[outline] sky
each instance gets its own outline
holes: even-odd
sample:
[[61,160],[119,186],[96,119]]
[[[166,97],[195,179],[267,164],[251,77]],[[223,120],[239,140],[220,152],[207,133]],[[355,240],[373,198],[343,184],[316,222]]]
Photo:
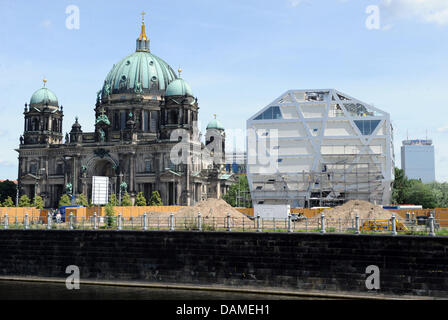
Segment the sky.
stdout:
[[[64,108],[64,133],[69,131],[77,115],[84,132],[94,131],[94,107],[96,96],[112,66],[135,50],[135,41],[140,32],[141,12],[146,11],[146,29],[151,41],[151,52],[166,61],[175,70],[182,68],[182,76],[191,86],[200,106],[199,117],[202,132],[215,113],[227,130],[245,129],[248,118],[289,89],[321,89],[334,88],[390,113],[393,126],[396,165],[400,167],[400,146],[403,139],[431,138],[435,144],[436,179],[441,182],[448,181],[448,105],[446,97],[448,87],[448,1],[442,0],[176,0],[115,1],[90,0],[50,1],[0,0],[0,179],[17,179],[17,149],[23,129],[23,109],[33,93],[42,86],[42,78],[48,79],[47,87],[55,93]],[[79,10],[79,29],[73,18],[73,5]],[[244,146],[244,139],[236,142],[238,148]]]

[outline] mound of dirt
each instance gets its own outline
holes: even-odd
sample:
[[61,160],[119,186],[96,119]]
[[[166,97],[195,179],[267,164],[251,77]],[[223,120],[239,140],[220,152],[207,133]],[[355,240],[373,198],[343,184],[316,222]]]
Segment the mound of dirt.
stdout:
[[[195,206],[183,208],[178,211],[173,213],[175,217],[186,217],[188,218],[197,217],[199,212],[200,212],[203,219],[222,219],[226,218],[229,213],[231,218],[237,220],[247,219],[247,221],[252,221],[240,212],[232,207],[225,200],[209,198],[207,200],[199,202]],[[150,212],[151,216],[158,217],[156,216],[165,217],[170,216],[171,213],[169,212],[164,213]]]
[[[338,219],[340,218],[344,220],[353,219],[358,215],[361,220],[386,220],[392,217],[393,212],[384,209],[380,206],[376,205],[366,201],[357,200],[349,201],[343,205],[330,209],[323,210],[325,217],[329,219]],[[395,218],[400,219],[400,218],[397,214]]]

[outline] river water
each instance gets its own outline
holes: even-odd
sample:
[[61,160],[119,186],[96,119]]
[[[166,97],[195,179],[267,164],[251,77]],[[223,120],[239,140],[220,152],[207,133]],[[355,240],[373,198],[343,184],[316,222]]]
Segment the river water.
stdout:
[[96,285],[81,284],[79,290],[68,290],[64,283],[55,283],[16,281],[12,281],[0,280],[0,300],[54,300],[61,299],[68,300],[72,299],[77,300],[297,300],[295,299],[305,300],[312,299],[305,297],[261,294],[209,291],[148,288]]

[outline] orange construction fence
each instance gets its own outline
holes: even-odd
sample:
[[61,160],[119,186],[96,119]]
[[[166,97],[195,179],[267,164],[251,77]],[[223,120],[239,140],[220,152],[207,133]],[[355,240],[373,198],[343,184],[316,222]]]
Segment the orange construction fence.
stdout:
[[[122,207],[117,205],[114,209],[114,215],[122,214],[120,215],[125,218],[136,217],[143,215],[146,212],[171,212],[175,213],[181,209],[187,207],[181,206],[126,206]],[[76,207],[74,208],[66,208],[66,216],[72,213],[75,217],[82,218],[88,218],[93,217],[95,213],[99,216],[106,216],[106,207]]]
[[[41,210],[30,207],[0,207],[0,214],[3,218],[6,213],[10,222],[15,222],[22,223],[26,214],[33,219],[41,218],[46,222],[48,211],[47,209]],[[115,215],[121,214],[124,218],[137,217],[142,215],[146,212],[176,212],[183,208],[188,208],[184,206],[146,206],[142,207],[134,206],[130,206],[126,207],[114,207],[114,211]],[[431,212],[435,212],[435,217],[437,221],[439,221],[441,227],[448,227],[448,208],[437,208],[435,209],[388,209],[404,219],[406,218],[406,213],[410,214],[412,219],[413,213],[415,218],[422,215],[430,216]],[[66,209],[66,215],[70,215],[71,213],[76,217],[86,219],[92,217],[96,212],[98,216],[105,216],[105,207],[75,207]],[[296,208],[291,210],[291,214],[298,214],[302,213],[305,217],[310,218],[320,214],[325,209],[321,208],[317,209],[312,209]],[[254,216],[254,208],[235,208],[240,212],[249,216]]]
[[33,207],[0,207],[0,213],[3,218],[6,213],[10,222],[16,220],[21,223],[24,219],[26,213],[28,216],[31,220],[31,218],[35,219],[40,217],[49,212],[47,210],[43,210],[37,209]]
[[[414,213],[415,218],[420,215],[424,215],[429,216],[434,210],[436,220],[439,220],[442,227],[448,227],[448,208],[438,208],[434,209],[411,209],[413,210],[405,209],[387,209],[393,212],[399,216],[404,219],[406,218],[406,213],[410,213],[412,219],[412,214]],[[300,213],[304,216],[308,218],[312,218],[320,214],[325,210],[324,208],[314,209],[298,208],[294,208],[290,210],[292,214],[300,214]],[[237,208],[237,210],[249,216],[254,216],[254,208]]]

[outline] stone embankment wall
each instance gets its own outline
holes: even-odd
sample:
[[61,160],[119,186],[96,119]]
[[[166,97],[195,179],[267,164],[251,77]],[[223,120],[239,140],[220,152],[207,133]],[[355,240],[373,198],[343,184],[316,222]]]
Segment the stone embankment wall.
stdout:
[[[81,279],[112,280],[129,280],[149,282],[246,287],[280,288],[290,290],[358,293],[375,295],[382,294],[448,297],[448,237],[420,237],[404,236],[356,235],[285,233],[149,231],[84,231],[52,230],[11,230],[0,230],[0,275],[67,278],[65,270],[68,265],[77,265],[80,269]],[[366,268],[371,265],[378,266],[380,273],[380,290],[370,290],[366,289]]]

